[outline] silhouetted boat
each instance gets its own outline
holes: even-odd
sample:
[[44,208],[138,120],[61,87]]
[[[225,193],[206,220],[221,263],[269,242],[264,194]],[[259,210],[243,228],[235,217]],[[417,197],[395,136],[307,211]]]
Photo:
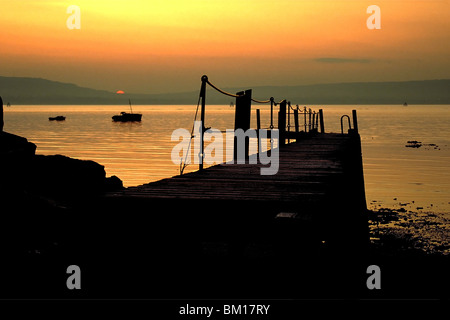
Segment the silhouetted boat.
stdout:
[[49,117],[49,120],[52,121],[63,121],[67,118],[64,116],[57,116],[55,117]]
[[131,100],[129,100],[130,108],[131,113],[123,112],[122,111],[120,115],[115,115],[112,117],[113,121],[120,122],[128,122],[141,121],[142,117],[142,114],[134,113],[133,113],[131,105]]
[[403,106],[408,106],[407,102],[404,102]]
[[11,105],[9,101],[7,104],[7,107],[11,107]]

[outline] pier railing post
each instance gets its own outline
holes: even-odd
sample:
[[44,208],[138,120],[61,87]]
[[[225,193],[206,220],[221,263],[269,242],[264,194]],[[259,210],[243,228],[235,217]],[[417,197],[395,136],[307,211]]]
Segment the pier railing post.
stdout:
[[358,133],[358,127],[357,114],[356,110],[352,110],[353,126],[354,132],[357,133]]
[[3,132],[4,123],[3,112],[3,102],[1,96],[0,97],[0,132]]
[[298,109],[295,109],[294,112],[294,116],[295,128],[295,132],[298,133],[299,131],[299,122],[298,113]]
[[256,113],[257,131],[257,155],[259,160],[259,154],[261,151],[260,131],[261,127],[260,118],[260,109],[256,109]]
[[[235,112],[235,132],[237,129],[241,129],[245,132],[250,129],[251,113],[251,107],[252,91],[251,89],[244,92],[239,92],[235,94],[239,97],[236,97]],[[249,150],[249,138],[247,135],[245,138],[245,159],[248,160]],[[234,142],[234,159],[237,160],[238,154],[238,141],[235,135]]]
[[203,75],[201,79],[202,83],[200,92],[200,96],[202,101],[201,106],[201,123],[200,146],[200,150],[198,155],[199,159],[199,171],[203,170],[204,152],[204,143],[205,121],[205,117],[206,95],[206,86],[208,79],[207,75]]
[[323,110],[321,109],[319,109],[319,115],[320,127],[321,133],[325,133],[324,123]]
[[280,104],[279,112],[278,116],[278,120],[279,140],[279,145],[281,146],[285,145],[286,129],[286,107],[287,103],[284,99]]

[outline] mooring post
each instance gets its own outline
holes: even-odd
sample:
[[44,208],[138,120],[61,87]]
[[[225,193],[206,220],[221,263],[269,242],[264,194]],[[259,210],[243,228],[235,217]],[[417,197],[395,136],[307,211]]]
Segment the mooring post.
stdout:
[[278,116],[278,120],[279,140],[279,144],[280,146],[285,145],[285,139],[286,133],[285,135],[286,129],[286,104],[287,106],[286,100],[283,100],[280,104],[279,112]]
[[323,110],[321,109],[319,109],[319,119],[320,123],[321,133],[325,133],[324,124]]
[[260,120],[260,109],[256,109],[256,113],[257,129],[257,150],[258,160],[259,158],[259,154],[261,150],[260,145],[261,145],[260,136],[260,131],[261,127]]
[[306,121],[307,115],[306,117],[307,109],[305,105],[304,109],[304,113],[303,111],[304,117],[304,131],[307,132],[307,119]]
[[357,114],[356,110],[352,110],[353,126],[354,132],[357,133],[358,133],[358,127]]
[[[235,113],[235,132],[237,129],[241,129],[245,132],[250,129],[251,117],[251,103],[252,91],[251,89],[244,92],[240,92],[236,93],[237,97],[236,96]],[[235,135],[234,142],[234,159],[237,160],[240,153],[238,151],[237,137]],[[249,138],[247,135],[245,138],[245,160],[248,159],[249,149]]]
[[270,129],[273,129],[274,128],[273,123],[273,109],[274,103],[275,105],[274,98],[272,97],[270,98],[271,106],[271,110],[270,112],[271,116]]
[[4,123],[3,110],[3,102],[1,96],[0,97],[0,132],[3,132]]
[[308,113],[309,118],[308,121],[309,121],[308,124],[308,130],[310,133],[311,129],[311,123],[312,123],[311,119],[312,115],[312,111],[311,108],[309,108]]
[[200,92],[200,96],[202,101],[201,108],[201,123],[200,146],[199,155],[198,153],[199,161],[199,171],[203,170],[204,152],[204,143],[205,121],[205,116],[206,94],[206,86],[208,79],[207,75],[203,75],[201,79],[202,83]]
[[315,128],[315,119],[316,117],[315,110],[312,115],[312,129],[314,132]]
[[294,116],[295,128],[295,132],[298,133],[299,131],[299,122],[298,113],[298,109],[295,109],[294,112]]

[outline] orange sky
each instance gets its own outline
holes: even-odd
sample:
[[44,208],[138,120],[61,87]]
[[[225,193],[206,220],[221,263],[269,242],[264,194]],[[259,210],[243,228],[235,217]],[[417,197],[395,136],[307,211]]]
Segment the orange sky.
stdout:
[[[382,81],[450,78],[450,7],[448,1],[368,1],[230,0],[95,0],[61,1],[33,0],[1,1],[2,15],[0,22],[0,75],[41,77],[53,80],[75,83],[82,86],[117,91],[151,93],[198,89],[201,74],[207,74],[211,80],[221,86],[294,85],[301,84],[358,81]],[[381,9],[381,30],[369,30],[366,25],[367,18],[366,7],[376,3]],[[68,5],[79,5],[81,12],[81,30],[69,30],[65,24],[69,16],[66,12]]]

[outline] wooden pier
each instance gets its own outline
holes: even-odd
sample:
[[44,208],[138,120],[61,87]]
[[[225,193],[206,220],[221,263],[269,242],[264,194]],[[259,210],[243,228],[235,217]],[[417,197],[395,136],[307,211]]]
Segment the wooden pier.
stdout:
[[[242,249],[248,242],[301,243],[307,248],[323,244],[350,247],[360,246],[367,241],[367,222],[360,136],[358,130],[356,111],[352,114],[353,126],[349,116],[341,117],[341,133],[325,133],[323,112],[303,111],[304,126],[299,124],[299,106],[296,110],[285,100],[275,104],[273,98],[264,102],[251,99],[251,89],[236,93],[235,129],[250,130],[251,102],[271,103],[271,126],[269,133],[273,128],[273,106],[279,105],[277,130],[279,134],[277,149],[266,152],[278,152],[278,172],[272,175],[261,175],[261,167],[270,166],[259,163],[253,164],[249,161],[248,148],[249,140],[245,142],[246,164],[220,164],[207,168],[200,164],[198,171],[106,194],[99,206],[108,212],[118,212],[126,216],[120,223],[129,225],[130,230],[136,230],[141,225],[149,226],[152,231],[145,230],[135,231],[140,234],[171,234],[172,239],[180,239],[184,242],[224,241]],[[205,132],[205,108],[206,84],[228,95],[210,83],[204,75],[201,90],[201,132]],[[291,131],[291,108],[294,112],[295,130]],[[349,127],[344,133],[343,122],[347,117]],[[204,146],[202,141],[198,158],[202,159]],[[260,113],[257,109],[257,128],[260,128]],[[155,235],[154,240],[159,242],[160,237]]]
[[[149,220],[159,225],[164,225],[170,230],[189,228],[188,236],[202,240],[214,238],[240,242],[244,239],[263,239],[277,242],[280,237],[297,238],[308,243],[331,243],[361,245],[367,233],[366,207],[363,176],[360,140],[359,134],[351,130],[349,134],[327,133],[312,133],[279,148],[279,171],[274,175],[260,175],[261,164],[220,164],[194,172],[107,194],[105,198],[108,207],[118,210],[126,216],[135,216],[134,221]],[[290,230],[291,235],[286,235],[286,230]]]
[[[356,111],[352,114],[353,126],[349,116],[341,117],[341,133],[325,133],[323,111],[316,112],[292,108],[286,100],[274,104],[274,99],[259,101],[251,98],[251,89],[236,93],[235,130],[241,129],[245,132],[250,128],[251,102],[271,103],[271,126],[268,131],[273,130],[273,107],[279,105],[277,129],[279,137],[276,148],[267,152],[278,152],[278,172],[272,175],[261,175],[261,167],[273,165],[249,162],[248,149],[249,139],[245,140],[245,164],[225,163],[206,168],[200,163],[198,171],[106,194],[100,202],[98,211],[107,212],[108,217],[101,220],[118,220],[108,229],[117,229],[117,225],[132,232],[137,238],[135,242],[147,242],[141,238],[149,237],[156,243],[163,238],[174,241],[173,247],[189,243],[187,253],[198,244],[213,241],[230,244],[242,251],[249,242],[269,242],[282,248],[294,244],[302,244],[303,249],[315,248],[322,245],[351,248],[360,246],[366,242],[368,234],[361,147]],[[198,108],[201,104],[201,132],[205,132],[205,100],[207,84],[225,94],[230,95],[214,86],[203,75]],[[198,159],[203,159],[204,144],[202,140]],[[348,119],[348,131],[344,132],[343,119]],[[257,129],[261,128],[259,110],[257,110]],[[291,109],[296,129],[291,131]],[[235,151],[238,142],[235,137]]]

